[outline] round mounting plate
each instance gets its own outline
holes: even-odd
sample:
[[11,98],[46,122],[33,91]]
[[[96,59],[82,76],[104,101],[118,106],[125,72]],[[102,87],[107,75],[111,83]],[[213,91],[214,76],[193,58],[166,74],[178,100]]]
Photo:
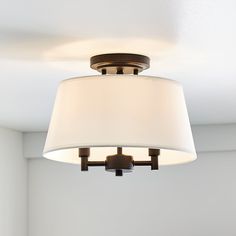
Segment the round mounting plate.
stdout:
[[91,57],[90,62],[90,64],[91,68],[101,72],[105,71],[108,74],[116,74],[119,70],[121,73],[119,74],[133,74],[135,69],[138,73],[144,70],[149,68],[150,64],[150,59],[146,56],[137,54],[121,53],[113,53],[111,54],[102,54]]

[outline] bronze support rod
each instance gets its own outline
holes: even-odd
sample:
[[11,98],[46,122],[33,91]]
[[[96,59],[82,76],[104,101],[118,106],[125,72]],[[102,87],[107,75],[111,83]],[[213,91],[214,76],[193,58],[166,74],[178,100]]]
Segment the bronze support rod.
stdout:
[[136,166],[151,166],[152,164],[152,162],[150,161],[133,161],[133,165]]
[[106,161],[88,161],[87,164],[89,166],[105,166],[106,165]]

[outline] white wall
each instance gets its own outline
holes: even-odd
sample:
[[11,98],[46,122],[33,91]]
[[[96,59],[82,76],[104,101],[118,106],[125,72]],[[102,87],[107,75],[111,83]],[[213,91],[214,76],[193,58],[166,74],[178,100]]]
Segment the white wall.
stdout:
[[121,177],[116,177],[111,173],[107,173],[101,168],[92,168],[86,173],[81,173],[79,166],[55,162],[40,158],[33,158],[41,155],[45,134],[25,134],[25,155],[29,158],[29,236],[93,236],[97,235],[108,236],[128,235],[169,236],[177,235],[186,236],[220,236],[224,235],[231,236],[236,236],[236,125],[227,125],[225,126],[197,126],[193,128],[196,145],[199,151],[198,160],[192,163],[178,166],[163,167],[157,172],[151,172],[148,168],[136,167],[134,172]]
[[106,173],[103,169],[93,168],[87,173],[81,173],[79,167],[41,159],[29,160],[29,216],[30,236],[93,236],[97,235],[106,236],[132,235],[139,236],[154,236],[158,235],[165,236],[179,235],[184,236],[220,236],[224,235],[231,236],[236,236],[236,152],[214,153],[200,154],[198,161],[189,164],[162,168],[157,172],[152,172],[147,168],[136,168],[134,172],[123,177],[116,177],[111,173]]
[[18,132],[3,128],[0,128],[0,236],[27,236],[27,160],[23,156],[23,141],[22,134]]

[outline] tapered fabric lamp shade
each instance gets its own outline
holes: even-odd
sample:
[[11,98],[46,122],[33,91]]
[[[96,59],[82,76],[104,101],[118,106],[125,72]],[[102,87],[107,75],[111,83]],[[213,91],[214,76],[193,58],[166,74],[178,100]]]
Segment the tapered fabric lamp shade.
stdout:
[[79,77],[62,81],[58,89],[55,103],[43,155],[47,158],[58,161],[80,164],[81,160],[78,155],[78,148],[90,147],[90,160],[105,160],[107,155],[116,154],[116,147],[123,147],[123,154],[132,155],[134,160],[142,160],[148,158],[148,148],[160,149],[159,164],[164,165],[183,163],[196,160],[196,154],[184,97],[182,88],[180,84],[174,81],[161,78],[146,76],[122,75],[100,75],[98,76]]

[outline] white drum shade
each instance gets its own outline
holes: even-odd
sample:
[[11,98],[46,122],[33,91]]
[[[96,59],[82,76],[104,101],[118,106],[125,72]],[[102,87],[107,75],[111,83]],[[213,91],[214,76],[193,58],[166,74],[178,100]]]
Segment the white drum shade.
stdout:
[[80,163],[78,152],[78,147],[90,147],[91,151],[89,160],[105,160],[107,155],[116,154],[116,147],[123,147],[123,154],[132,155],[134,160],[149,160],[148,153],[148,148],[157,148],[162,150],[159,159],[159,164],[163,165],[183,163],[196,160],[196,154],[184,97],[182,88],[180,84],[174,81],[155,77],[128,75],[101,75],[95,76],[73,78],[61,82],[57,94],[43,155],[49,159],[65,162],[74,163]]

